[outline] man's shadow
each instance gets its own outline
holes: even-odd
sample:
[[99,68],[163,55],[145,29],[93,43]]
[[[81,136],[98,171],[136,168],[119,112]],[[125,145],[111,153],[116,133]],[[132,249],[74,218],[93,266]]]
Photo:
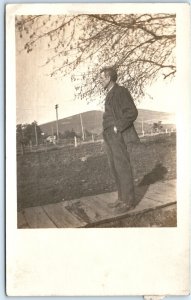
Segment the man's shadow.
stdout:
[[156,164],[156,165],[150,173],[146,174],[138,185],[138,186],[135,187],[136,200],[136,204],[138,204],[142,199],[146,193],[148,189],[150,184],[153,184],[158,181],[162,180],[167,173],[169,171],[160,163],[158,164]]

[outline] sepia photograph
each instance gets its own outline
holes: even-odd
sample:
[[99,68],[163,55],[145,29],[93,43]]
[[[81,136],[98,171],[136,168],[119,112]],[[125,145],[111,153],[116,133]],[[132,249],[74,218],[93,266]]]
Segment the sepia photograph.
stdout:
[[176,14],[162,13],[144,14],[77,14],[55,15],[19,15],[15,17],[16,57],[16,106],[17,190],[18,228],[113,227],[177,227],[176,190],[176,92],[175,86],[176,72]]
[[190,178],[189,174],[190,78],[190,9],[188,4],[156,4],[88,3],[34,4],[11,4],[6,6],[6,293],[10,296],[138,296],[156,297],[189,295],[189,195]]

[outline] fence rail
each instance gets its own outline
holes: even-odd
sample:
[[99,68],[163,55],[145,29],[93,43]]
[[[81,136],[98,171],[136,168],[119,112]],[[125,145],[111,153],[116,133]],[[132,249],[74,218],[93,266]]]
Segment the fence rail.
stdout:
[[[103,139],[95,139],[83,140],[79,138],[75,138],[73,139],[65,139],[59,140],[59,143],[49,143],[47,142],[42,144],[36,145],[27,145],[17,144],[17,155],[23,155],[27,153],[41,152],[45,152],[53,150],[55,150],[63,148],[72,148],[76,147],[76,148],[82,145],[88,144],[99,143],[103,143]],[[173,134],[176,134],[176,130],[166,130],[165,132],[161,132],[145,133],[139,134],[140,139],[143,141],[151,137],[156,138],[160,136],[169,136]]]

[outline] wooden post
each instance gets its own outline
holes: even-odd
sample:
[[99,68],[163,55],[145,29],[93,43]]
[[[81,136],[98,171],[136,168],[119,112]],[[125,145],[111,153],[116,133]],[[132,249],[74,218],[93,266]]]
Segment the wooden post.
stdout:
[[81,113],[80,114],[80,120],[81,124],[82,138],[84,142],[85,137],[83,123]]
[[92,142],[94,142],[94,135],[92,133]]
[[35,136],[36,142],[36,146],[38,146],[38,139],[37,134],[36,123],[36,121],[34,125],[35,127]]
[[56,120],[57,134],[57,143],[59,143],[59,134],[58,121],[58,104],[55,105],[56,113]]
[[29,141],[30,147],[30,152],[32,152],[32,141],[31,140]]
[[74,138],[74,146],[77,147],[77,139],[75,135]]

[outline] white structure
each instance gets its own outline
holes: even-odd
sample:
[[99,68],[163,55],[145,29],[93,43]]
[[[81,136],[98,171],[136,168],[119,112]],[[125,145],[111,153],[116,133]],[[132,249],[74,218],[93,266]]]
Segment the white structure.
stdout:
[[77,139],[75,135],[74,138],[74,146],[77,147]]

